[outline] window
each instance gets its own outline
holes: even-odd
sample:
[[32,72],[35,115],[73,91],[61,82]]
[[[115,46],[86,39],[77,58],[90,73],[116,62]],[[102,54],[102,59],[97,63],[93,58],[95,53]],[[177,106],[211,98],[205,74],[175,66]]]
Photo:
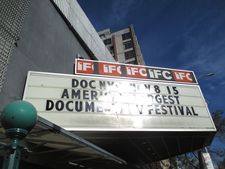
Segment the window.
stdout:
[[137,61],[135,60],[133,61],[127,62],[127,64],[137,64]]
[[100,38],[105,38],[105,34],[100,34],[100,36],[99,34]]
[[133,58],[135,58],[135,55],[134,50],[130,50],[132,51],[125,52],[125,59],[127,60]]
[[131,37],[131,33],[129,31],[128,33],[122,34],[122,40],[130,39]]
[[109,49],[111,54],[114,53],[114,47],[112,45]]
[[111,39],[105,39],[104,42],[105,45],[107,45],[111,44]]
[[132,48],[132,41],[127,41],[123,43],[124,48],[125,50],[131,48]]

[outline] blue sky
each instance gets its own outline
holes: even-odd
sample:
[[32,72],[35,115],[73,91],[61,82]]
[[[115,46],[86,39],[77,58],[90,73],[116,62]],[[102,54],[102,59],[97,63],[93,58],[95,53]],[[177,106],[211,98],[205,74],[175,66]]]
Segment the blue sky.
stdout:
[[131,24],[133,24],[147,66],[155,66],[182,69],[193,70],[198,78],[207,73],[215,73],[215,75],[210,77],[203,77],[198,80],[211,112],[217,110],[225,110],[225,0],[106,0],[79,0],[79,3],[87,15],[97,31],[107,28],[109,28],[114,31],[124,28]]

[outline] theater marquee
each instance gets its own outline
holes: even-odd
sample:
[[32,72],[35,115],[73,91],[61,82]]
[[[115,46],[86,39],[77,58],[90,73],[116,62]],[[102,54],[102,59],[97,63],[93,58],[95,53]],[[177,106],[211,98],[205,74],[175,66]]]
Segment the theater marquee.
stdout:
[[141,80],[132,80],[117,78],[107,78],[90,76],[72,75],[48,73],[36,72],[29,72],[27,79],[24,95],[24,99],[34,104],[38,111],[38,115],[66,129],[71,130],[118,131],[195,131],[215,131],[215,127],[208,110],[200,89],[198,85],[193,85],[170,83]]

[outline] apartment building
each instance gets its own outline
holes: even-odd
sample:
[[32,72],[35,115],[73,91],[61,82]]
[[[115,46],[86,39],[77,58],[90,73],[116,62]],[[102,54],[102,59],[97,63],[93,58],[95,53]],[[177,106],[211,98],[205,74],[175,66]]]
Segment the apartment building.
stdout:
[[109,50],[112,55],[115,59],[117,61],[121,63],[132,64],[144,65],[145,64],[137,38],[135,34],[134,27],[131,25],[128,27],[115,32],[111,32],[110,29],[105,29],[99,32],[98,32],[100,37],[103,41],[106,46]]

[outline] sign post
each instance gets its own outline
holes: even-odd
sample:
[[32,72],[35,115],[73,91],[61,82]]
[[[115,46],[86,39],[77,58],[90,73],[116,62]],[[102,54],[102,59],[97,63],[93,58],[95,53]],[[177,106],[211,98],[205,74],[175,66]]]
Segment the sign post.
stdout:
[[1,116],[1,121],[2,125],[5,130],[5,132],[6,136],[10,139],[10,143],[2,147],[6,150],[5,156],[3,162],[3,169],[18,169],[20,160],[21,152],[22,150],[26,150],[26,148],[21,142],[22,139],[24,139],[36,123],[37,117],[37,112],[34,106],[28,102],[24,101],[15,101],[13,102],[8,104],[4,109]]

